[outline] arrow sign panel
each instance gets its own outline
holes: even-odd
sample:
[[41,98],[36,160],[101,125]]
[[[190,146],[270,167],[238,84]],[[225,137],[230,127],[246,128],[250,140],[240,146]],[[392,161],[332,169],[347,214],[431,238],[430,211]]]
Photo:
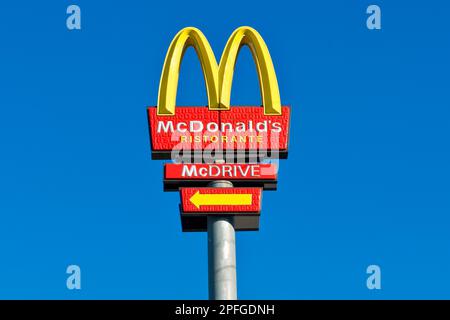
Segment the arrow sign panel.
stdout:
[[261,188],[180,188],[181,193],[182,211],[185,213],[215,213],[219,212],[228,213],[259,213],[261,206]]

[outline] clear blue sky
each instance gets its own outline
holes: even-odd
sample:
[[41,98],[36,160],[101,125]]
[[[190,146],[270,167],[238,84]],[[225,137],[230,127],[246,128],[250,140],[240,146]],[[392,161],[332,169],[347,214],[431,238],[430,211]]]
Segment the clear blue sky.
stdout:
[[[292,106],[290,157],[281,163],[278,192],[264,192],[260,231],[237,234],[238,294],[240,299],[365,298],[450,298],[450,152],[450,97],[449,93],[450,53],[449,1],[209,1],[75,1],[1,1],[0,11],[0,298],[90,298],[207,299],[207,246],[205,233],[182,233],[178,212],[179,194],[162,191],[162,161],[151,161],[145,106],[156,104],[159,78],[166,51],[175,33],[184,26],[195,26],[204,31],[218,57],[230,33],[238,26],[249,25],[260,31],[270,49],[279,80],[282,102]],[[182,67],[178,99],[179,105],[205,105],[206,97],[200,66],[191,48]],[[238,60],[232,102],[237,105],[258,105],[260,101],[257,78],[250,53],[246,48]],[[65,24],[67,5],[78,4],[82,11],[82,31],[68,31]],[[366,288],[366,266],[376,264],[382,268],[382,291],[371,291]],[[366,28],[366,7],[378,3],[382,11],[382,31],[371,31]],[[66,290],[66,267],[70,264],[82,267],[82,291]]]

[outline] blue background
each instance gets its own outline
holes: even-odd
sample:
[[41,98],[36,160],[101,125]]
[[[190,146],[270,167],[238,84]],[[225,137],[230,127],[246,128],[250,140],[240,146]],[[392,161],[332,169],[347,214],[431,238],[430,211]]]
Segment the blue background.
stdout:
[[[207,246],[205,233],[182,233],[178,212],[179,194],[162,192],[162,161],[151,161],[145,106],[156,104],[159,78],[166,51],[175,33],[184,26],[196,26],[206,34],[218,58],[231,32],[240,25],[250,25],[259,31],[267,43],[276,68],[283,103],[292,106],[290,157],[281,163],[278,192],[264,192],[261,231],[237,234],[238,296],[242,299],[333,299],[450,298],[450,152],[449,43],[448,1],[218,1],[74,1],[82,10],[82,31],[69,31],[66,27],[68,1],[1,1],[0,12],[0,298],[116,299],[207,299]],[[205,105],[207,100],[199,62],[191,48],[181,68],[178,105]],[[245,48],[237,62],[232,104],[261,104],[257,78],[250,52]],[[381,5],[383,30],[373,31],[366,29],[366,7],[371,4]],[[77,263],[82,269],[82,291],[66,289],[66,266]],[[366,289],[366,268],[373,263],[382,268],[382,290]]]

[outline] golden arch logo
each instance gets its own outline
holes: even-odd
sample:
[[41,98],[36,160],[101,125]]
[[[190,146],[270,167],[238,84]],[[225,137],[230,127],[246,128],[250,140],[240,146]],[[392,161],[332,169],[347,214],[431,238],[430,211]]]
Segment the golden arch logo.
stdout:
[[[189,151],[208,150],[212,149],[222,151],[244,152],[248,155],[257,151],[275,153],[282,158],[287,157],[290,114],[290,108],[281,104],[278,83],[272,60],[266,44],[260,34],[251,27],[244,26],[236,29],[229,38],[218,64],[210,44],[202,32],[198,28],[188,27],[178,32],[169,46],[164,63],[160,80],[157,107],[148,107],[148,115],[153,159],[170,159],[173,150],[180,149]],[[235,64],[242,46],[248,46],[252,54],[258,76],[262,101],[262,106],[230,107],[230,100]],[[180,68],[185,51],[190,47],[194,48],[200,61],[207,92],[208,106],[186,107],[176,109],[176,100]]]
[[170,46],[165,60],[160,82],[158,102],[158,115],[175,115],[175,108],[180,66],[186,49],[191,46],[195,49],[200,61],[206,84],[209,110],[229,110],[232,85],[235,64],[240,50],[245,44],[251,51],[257,70],[260,86],[263,107],[265,115],[280,115],[282,111],[277,78],[269,51],[263,39],[255,29],[244,26],[235,30],[230,37],[225,47],[219,65],[207,39],[199,29],[191,27],[182,29],[175,37]]

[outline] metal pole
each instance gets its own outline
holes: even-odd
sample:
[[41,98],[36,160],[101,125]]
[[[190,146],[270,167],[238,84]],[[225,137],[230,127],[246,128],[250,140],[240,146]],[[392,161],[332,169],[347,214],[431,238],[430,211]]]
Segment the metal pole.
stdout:
[[[208,267],[209,289],[209,300],[237,300],[236,270],[235,235],[233,217],[211,215],[207,217],[208,245]],[[229,181],[213,181],[207,186],[218,188],[230,188],[234,185]]]

